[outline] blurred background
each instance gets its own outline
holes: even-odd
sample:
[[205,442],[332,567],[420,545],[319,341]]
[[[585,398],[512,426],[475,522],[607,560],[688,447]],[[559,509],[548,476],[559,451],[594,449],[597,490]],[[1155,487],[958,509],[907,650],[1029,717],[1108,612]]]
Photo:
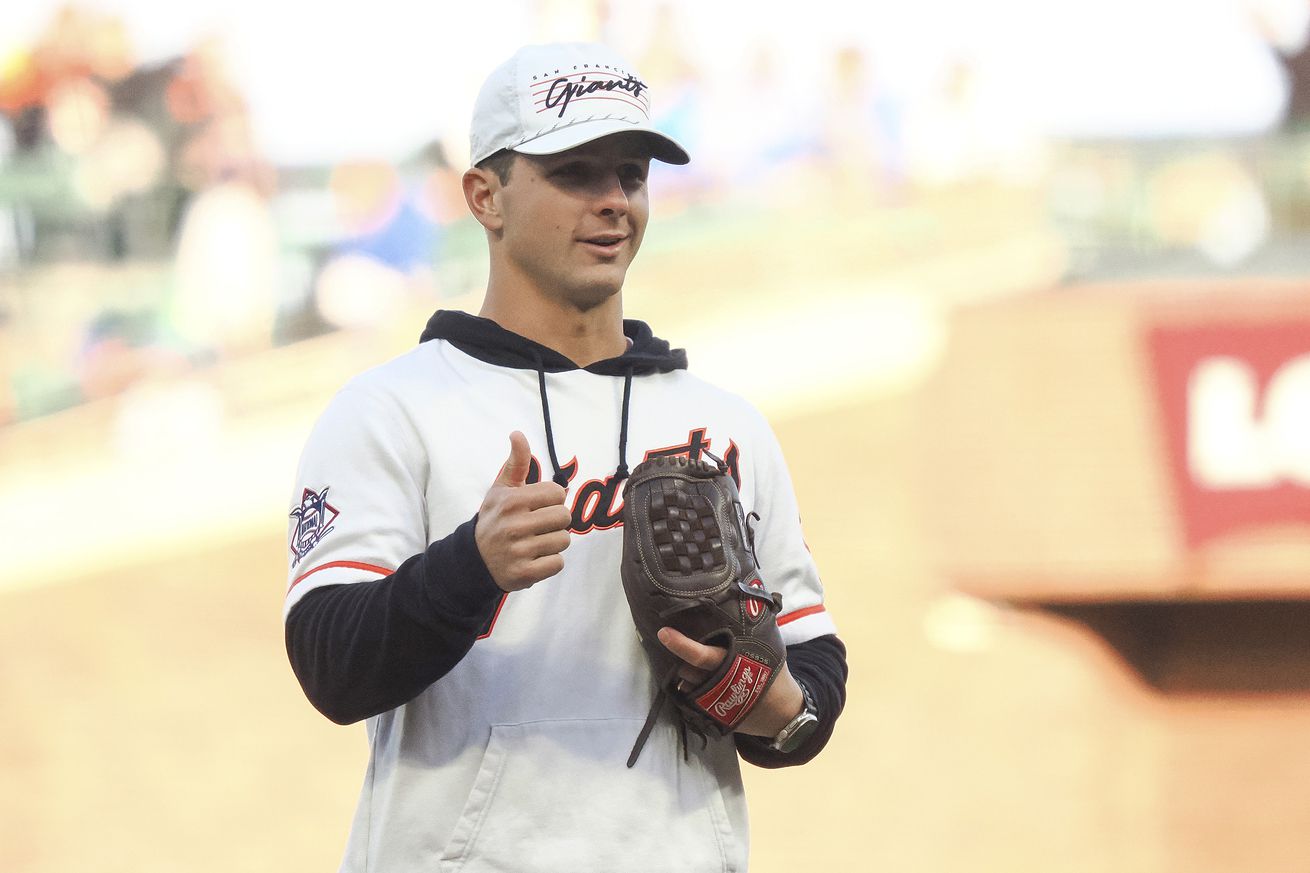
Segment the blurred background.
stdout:
[[[689,167],[653,170],[653,222],[626,291],[627,312],[689,351],[693,370],[740,391],[768,413],[786,450],[831,608],[850,650],[849,705],[830,748],[805,769],[748,773],[755,870],[1310,872],[1310,358],[1310,3],[1305,0],[1015,0],[781,4],[652,0],[498,0],[458,5],[378,0],[348,14],[297,2],[28,2],[0,6],[0,730],[0,871],[335,870],[367,757],[363,727],[334,727],[305,703],[286,663],[280,626],[289,491],[300,444],[329,397],[350,375],[411,347],[433,308],[478,309],[486,273],[484,241],[459,195],[472,99],[483,76],[523,42],[602,38],[633,60],[651,87],[659,119],[694,155]],[[763,358],[722,340],[735,334],[780,352]]]

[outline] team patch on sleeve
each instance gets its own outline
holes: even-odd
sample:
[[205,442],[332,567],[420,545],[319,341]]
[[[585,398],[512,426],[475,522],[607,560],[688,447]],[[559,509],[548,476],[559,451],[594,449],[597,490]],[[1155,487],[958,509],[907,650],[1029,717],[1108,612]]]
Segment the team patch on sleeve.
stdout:
[[328,534],[334,529],[334,523],[340,512],[326,500],[330,488],[326,486],[319,493],[305,487],[302,495],[301,504],[290,513],[289,517],[295,519],[296,527],[290,538],[290,546],[293,556],[292,567],[296,566],[303,557],[307,554]]

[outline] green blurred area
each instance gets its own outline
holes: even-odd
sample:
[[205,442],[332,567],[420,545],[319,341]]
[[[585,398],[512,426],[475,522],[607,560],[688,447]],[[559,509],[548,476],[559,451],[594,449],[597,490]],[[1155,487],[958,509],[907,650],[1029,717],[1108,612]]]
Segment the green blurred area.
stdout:
[[[1048,277],[1049,287],[1101,279],[1307,274],[1310,260],[1310,134],[1288,134],[1243,142],[1068,143],[1052,145],[1033,178],[1018,182],[986,176],[952,185],[862,191],[830,166],[806,162],[763,182],[759,190],[685,191],[655,175],[655,217],[635,277],[640,281],[643,266],[671,256],[716,271],[729,262],[737,281],[759,294],[776,284],[783,294],[817,274],[837,274],[875,283],[908,262],[929,261],[1039,229],[1059,240],[1066,253],[1061,269]],[[341,186],[328,167],[282,171],[275,189],[254,199],[276,233],[276,262],[270,265],[268,299],[247,302],[253,335],[230,342],[224,332],[240,334],[241,313],[224,315],[224,290],[188,279],[204,262],[178,260],[178,238],[189,211],[204,193],[166,185],[116,202],[110,211],[89,208],[71,180],[72,164],[47,156],[36,166],[14,160],[0,171],[0,216],[9,215],[20,243],[0,273],[0,412],[10,420],[26,420],[125,389],[135,381],[352,327],[323,305],[325,273],[343,255],[370,263],[331,287],[350,313],[369,309],[370,281],[379,277],[404,307],[431,308],[478,291],[486,269],[482,230],[460,214],[456,174],[437,159],[383,170],[398,188],[444,202],[441,219],[411,219],[389,243],[386,229],[352,237],[340,225]],[[109,339],[112,366],[124,372],[113,384],[87,386],[88,354]],[[224,329],[197,333],[177,312],[189,308],[192,322],[211,309]],[[402,246],[404,263],[387,263],[388,245]],[[205,257],[242,258],[239,248],[216,249]]]

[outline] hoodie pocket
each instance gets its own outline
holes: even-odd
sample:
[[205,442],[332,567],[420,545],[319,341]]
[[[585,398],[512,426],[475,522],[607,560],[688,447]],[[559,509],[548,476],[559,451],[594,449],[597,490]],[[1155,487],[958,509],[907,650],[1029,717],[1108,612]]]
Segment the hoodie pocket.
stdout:
[[720,789],[695,754],[684,762],[674,727],[659,723],[633,769],[625,767],[626,758],[642,722],[636,719],[578,720],[544,721],[492,726],[490,739],[465,806],[442,855],[442,871],[476,873],[513,870],[522,873],[667,873],[728,873],[736,867],[729,861],[733,839]]

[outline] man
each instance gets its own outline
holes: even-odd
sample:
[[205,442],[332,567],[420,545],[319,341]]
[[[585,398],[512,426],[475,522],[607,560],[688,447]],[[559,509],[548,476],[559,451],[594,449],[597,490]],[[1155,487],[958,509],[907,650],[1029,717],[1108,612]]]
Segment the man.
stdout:
[[[284,611],[290,660],[309,699],[340,724],[367,719],[371,758],[342,870],[744,871],[749,836],[737,755],[766,768],[803,763],[823,748],[844,702],[845,659],[800,531],[795,499],[777,442],[755,409],[686,373],[686,355],[622,315],[621,286],[646,229],[649,161],[687,162],[684,150],[649,125],[649,90],[635,72],[601,45],[528,46],[491,74],[477,99],[472,128],[472,166],[462,180],[468,207],[487,232],[491,269],[481,317],[439,310],[415,350],[352,380],[332,402],[310,437],[300,465],[292,512],[290,585]],[[624,764],[653,698],[652,676],[629,615],[620,580],[622,486],[631,462],[660,455],[699,456],[712,448],[732,467],[745,507],[760,514],[755,539],[763,580],[783,597],[782,629],[789,662],[733,736],[688,742],[671,719],[658,722],[633,769]],[[690,681],[718,665],[725,652],[665,629],[659,638],[684,661]],[[817,729],[794,750],[778,738],[817,717]]]

